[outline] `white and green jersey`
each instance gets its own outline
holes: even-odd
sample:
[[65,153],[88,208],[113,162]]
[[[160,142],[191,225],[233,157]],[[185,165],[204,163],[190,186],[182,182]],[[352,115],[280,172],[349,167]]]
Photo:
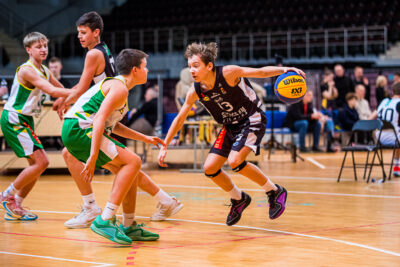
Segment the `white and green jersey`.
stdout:
[[18,79],[18,70],[23,66],[31,66],[37,73],[41,77],[49,81],[50,77],[50,72],[48,68],[43,65],[44,73],[39,70],[29,59],[28,61],[23,64],[17,68],[16,72],[11,89],[10,96],[7,102],[4,107],[6,110],[29,116],[40,115],[42,105],[45,98],[44,94],[40,88],[29,88],[20,83]]
[[[121,76],[117,76],[115,77],[108,77],[93,86],[82,95],[66,114],[63,118],[73,118],[78,119],[80,127],[83,129],[85,129],[93,126],[93,120],[102,103],[105,98],[105,96],[102,90],[102,86],[104,82],[111,79],[115,79],[119,80],[125,84],[124,78]],[[128,110],[128,106],[126,102],[123,106],[113,111],[109,118],[105,121],[105,131],[110,134],[117,122],[118,122],[124,117]]]

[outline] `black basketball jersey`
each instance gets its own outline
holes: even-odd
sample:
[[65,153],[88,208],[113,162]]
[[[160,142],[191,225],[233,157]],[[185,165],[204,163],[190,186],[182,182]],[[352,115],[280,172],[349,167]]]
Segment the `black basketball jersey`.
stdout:
[[230,87],[223,76],[223,66],[216,66],[216,79],[213,89],[205,91],[201,88],[200,83],[194,83],[195,90],[201,102],[218,123],[226,125],[235,124],[249,117],[260,108],[261,103],[250,83],[247,79],[242,77],[237,85]]
[[102,80],[107,77],[112,77],[116,76],[116,72],[114,63],[114,59],[108,47],[104,42],[101,42],[95,46],[94,49],[98,49],[99,50],[103,53],[105,61],[105,66],[104,71],[100,74],[94,77],[94,82],[96,83]]

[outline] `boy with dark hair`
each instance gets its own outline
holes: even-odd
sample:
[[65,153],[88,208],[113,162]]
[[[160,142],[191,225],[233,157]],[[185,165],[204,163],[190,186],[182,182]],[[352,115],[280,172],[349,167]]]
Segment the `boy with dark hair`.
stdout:
[[[263,188],[268,196],[270,206],[269,213],[270,219],[276,219],[284,212],[287,195],[286,189],[279,185],[274,184],[256,165],[245,162],[250,152],[259,153],[261,139],[265,135],[266,119],[264,112],[260,109],[261,103],[251,86],[247,78],[263,78],[276,76],[292,70],[305,77],[304,72],[296,68],[280,67],[269,66],[260,68],[250,68],[231,65],[225,66],[214,66],[218,51],[216,43],[201,44],[193,43],[187,47],[185,54],[192,76],[195,82],[187,94],[186,100],[170,128],[165,139],[166,145],[168,145],[176,134],[182,127],[191,107],[196,100],[200,100],[217,122],[224,125],[208,155],[204,164],[204,174],[231,196],[231,209],[227,217],[226,224],[230,226],[235,224],[240,220],[243,210],[251,203],[251,197],[237,188],[225,171],[221,169],[227,159],[233,170],[251,179]],[[164,161],[168,147],[164,146],[160,151],[158,159],[161,166],[166,166]]]
[[[100,167],[105,168],[116,174],[109,200],[100,216],[99,214],[90,226],[93,231],[115,242],[122,244],[129,244],[134,240],[157,240],[159,236],[143,229],[134,222],[134,216],[136,200],[136,190],[138,179],[145,174],[140,171],[141,163],[140,158],[115,139],[109,137],[110,133],[114,133],[125,138],[142,141],[153,145],[164,144],[162,140],[156,137],[149,137],[132,130],[119,122],[125,115],[128,109],[127,102],[129,90],[140,84],[144,84],[147,80],[147,56],[144,52],[133,49],[125,49],[117,56],[117,62],[121,75],[106,78],[92,87],[79,98],[65,116],[62,132],[62,140],[71,155],[66,159],[68,166],[77,162],[85,163],[82,173],[82,179],[89,183],[93,177],[95,169]],[[121,203],[123,204],[123,226],[117,225],[115,216],[118,208]]]
[[342,128],[343,129],[347,131],[351,131],[354,124],[356,122],[359,120],[359,116],[357,111],[356,108],[357,101],[357,97],[355,93],[347,93],[346,96],[346,102],[347,102],[340,112],[339,113],[339,121]]
[[[63,99],[57,100],[53,108],[58,108],[59,114],[64,112],[65,108],[78,99],[90,86],[93,81],[96,84],[107,77],[112,77],[116,76],[116,70],[114,64],[114,59],[106,44],[100,40],[101,35],[103,31],[103,22],[101,16],[97,13],[93,11],[84,14],[76,22],[78,33],[78,37],[83,48],[89,48],[85,58],[84,69],[79,82],[76,86],[77,90],[76,93],[72,94],[62,104]],[[65,222],[65,226],[69,228],[84,228],[89,227],[91,223],[101,211],[100,207],[97,205],[90,181],[83,180],[80,174],[84,165],[72,157],[67,149],[63,149],[63,156],[69,170],[81,194],[84,203],[81,212],[76,216]],[[155,184],[148,175],[143,175],[138,181],[138,186],[155,198],[160,203],[158,211],[152,217],[153,220],[162,220],[178,212],[183,206],[178,200],[170,196]],[[121,56],[119,67],[120,72],[133,63]],[[140,59],[136,57],[134,65],[139,63]]]
[[2,131],[5,139],[16,155],[18,157],[27,159],[29,166],[22,171],[4,192],[0,193],[0,202],[2,206],[6,211],[5,220],[20,220],[24,221],[35,220],[39,217],[28,210],[22,208],[22,202],[31,190],[40,176],[45,170],[49,163],[47,155],[42,144],[34,132],[34,123],[33,116],[39,116],[44,99],[44,92],[55,97],[67,97],[72,91],[64,88],[42,63],[47,58],[48,52],[48,40],[46,36],[38,32],[33,32],[26,35],[23,41],[24,46],[29,56],[29,60],[17,68],[13,83],[11,89],[10,96],[4,107],[0,121]]

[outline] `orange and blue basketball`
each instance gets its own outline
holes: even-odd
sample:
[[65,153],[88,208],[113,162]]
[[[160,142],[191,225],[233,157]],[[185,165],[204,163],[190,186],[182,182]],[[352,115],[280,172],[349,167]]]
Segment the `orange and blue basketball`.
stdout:
[[274,88],[275,93],[279,100],[285,103],[289,104],[293,104],[301,101],[305,94],[307,90],[306,82],[304,78],[300,75],[295,72],[288,72],[283,74],[278,77],[275,83]]

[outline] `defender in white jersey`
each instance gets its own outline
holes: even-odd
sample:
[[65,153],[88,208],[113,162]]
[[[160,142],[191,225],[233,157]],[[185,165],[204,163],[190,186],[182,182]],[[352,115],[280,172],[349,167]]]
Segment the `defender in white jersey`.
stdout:
[[[113,78],[107,78],[95,85],[82,95],[68,112],[65,117],[62,133],[62,140],[68,151],[76,161],[86,163],[81,173],[82,179],[88,182],[92,180],[95,168],[105,168],[116,174],[110,197],[101,215],[98,215],[91,225],[93,231],[113,241],[122,244],[129,244],[134,240],[157,240],[159,236],[143,229],[134,222],[135,203],[138,178],[145,174],[140,171],[141,162],[138,156],[116,140],[108,136],[111,132],[126,138],[137,140],[156,145],[160,144],[164,145],[163,141],[156,137],[149,137],[139,133],[125,126],[119,122],[127,111],[127,99],[130,89],[139,84],[145,83],[147,79],[147,55],[142,51],[131,49],[125,49],[117,56],[116,65],[121,75]],[[123,226],[117,225],[115,215],[121,203],[123,204]],[[66,163],[71,166],[71,161]],[[70,156],[65,159],[70,160]]]
[[29,60],[17,68],[13,83],[11,89],[10,97],[4,107],[0,121],[2,131],[7,142],[15,153],[17,157],[25,157],[30,165],[20,173],[15,180],[0,196],[0,201],[3,207],[7,212],[5,216],[5,220],[37,220],[37,215],[21,207],[22,200],[26,197],[33,187],[36,181],[49,164],[47,156],[40,141],[34,132],[34,125],[33,116],[40,115],[42,103],[44,99],[44,92],[55,97],[67,97],[72,91],[65,89],[51,74],[47,67],[42,65],[42,61],[46,59],[48,54],[48,39],[43,34],[36,32],[32,32],[25,36],[23,43],[29,56]]
[[[390,122],[394,127],[397,134],[398,139],[393,135],[393,131],[384,131],[381,133],[380,140],[383,145],[395,145],[396,140],[400,140],[400,83],[393,84],[393,90],[394,94],[392,98],[386,98],[382,101],[378,107],[377,112],[377,117],[382,120]],[[395,149],[393,173],[395,177],[400,177],[400,149]],[[376,132],[376,137],[378,138],[380,132]]]
[[[102,17],[96,12],[92,11],[84,14],[76,21],[76,25],[78,33],[78,37],[82,47],[88,49],[85,59],[84,68],[79,82],[75,87],[77,90],[75,94],[69,96],[67,100],[60,99],[55,102],[53,108],[58,110],[59,114],[63,113],[66,107],[77,100],[83,94],[88,90],[91,84],[96,84],[108,77],[112,77],[116,76],[116,71],[113,56],[105,43],[101,41],[101,36],[104,27]],[[80,162],[76,162],[68,150],[63,149],[63,156],[68,165],[68,168],[81,194],[83,201],[82,209],[80,213],[64,223],[67,228],[84,228],[89,227],[95,217],[101,213],[101,209],[97,204],[90,182],[83,180],[80,174],[82,170],[83,166]],[[137,185],[147,193],[156,198],[159,203],[157,212],[152,216],[152,220],[160,221],[178,212],[184,206],[175,198],[170,196],[156,184],[146,175],[141,175]]]

